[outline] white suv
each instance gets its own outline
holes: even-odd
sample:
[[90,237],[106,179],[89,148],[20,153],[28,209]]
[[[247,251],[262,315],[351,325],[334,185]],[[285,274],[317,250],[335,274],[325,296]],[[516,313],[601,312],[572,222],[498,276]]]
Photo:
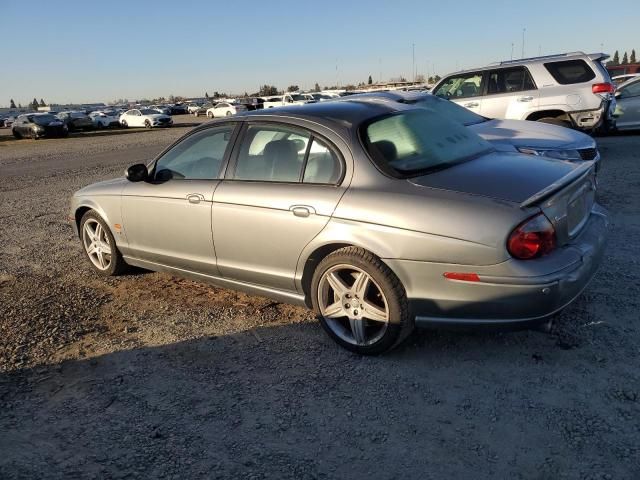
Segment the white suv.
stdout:
[[615,99],[613,95],[615,88],[607,71],[602,62],[610,57],[603,53],[589,54],[576,52],[495,63],[483,68],[454,73],[446,76],[436,84],[432,91],[437,96],[449,99],[485,117],[496,118],[539,121],[592,131],[599,128],[608,129],[614,126]]

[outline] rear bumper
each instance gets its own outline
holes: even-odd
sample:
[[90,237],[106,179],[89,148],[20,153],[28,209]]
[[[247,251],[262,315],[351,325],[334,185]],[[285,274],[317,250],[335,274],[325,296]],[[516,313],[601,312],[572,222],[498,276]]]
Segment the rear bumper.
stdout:
[[[589,221],[579,236],[570,243],[546,258],[530,261],[509,260],[497,266],[446,265],[398,260],[385,260],[400,278],[407,291],[411,310],[418,326],[462,326],[466,327],[491,326],[515,328],[526,328],[542,323],[574,301],[594,276],[602,260],[608,235],[608,218],[605,210],[597,204],[592,211]],[[481,281],[475,282],[448,280],[443,277],[445,271],[477,272]],[[550,273],[540,271],[540,265]],[[513,275],[508,275],[511,268]]]

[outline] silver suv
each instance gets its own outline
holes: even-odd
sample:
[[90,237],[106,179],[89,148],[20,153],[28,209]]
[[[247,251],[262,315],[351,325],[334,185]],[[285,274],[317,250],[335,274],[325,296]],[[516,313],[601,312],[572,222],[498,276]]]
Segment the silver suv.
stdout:
[[610,57],[604,53],[587,54],[580,52],[562,54],[499,62],[483,68],[463,71],[445,76],[432,90],[435,95],[449,99],[485,117],[538,121],[591,131],[599,128],[606,129],[614,126],[615,100],[613,96],[615,88],[607,71],[602,62]]

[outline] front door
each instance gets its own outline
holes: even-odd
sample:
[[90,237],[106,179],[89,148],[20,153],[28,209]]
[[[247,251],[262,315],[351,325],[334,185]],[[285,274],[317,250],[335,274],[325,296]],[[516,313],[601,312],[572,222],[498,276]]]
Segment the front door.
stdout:
[[447,78],[434,88],[434,95],[448,99],[476,113],[480,113],[482,101],[482,84],[483,72],[471,72],[462,74],[455,74]]
[[342,157],[331,143],[303,129],[286,125],[257,123],[248,126],[241,138],[234,165],[214,193],[213,214],[213,229],[219,269],[222,277],[291,291],[295,290],[294,280],[298,259],[303,249],[326,225],[344,191],[340,185],[345,168]]
[[235,125],[227,124],[196,132],[182,140],[158,159],[153,167],[151,181],[126,184],[122,194],[122,204],[123,228],[128,244],[125,248],[126,255],[160,264],[217,276],[216,257],[212,238],[211,207],[214,192],[220,181],[220,176]]
[[636,128],[640,127],[640,80],[639,80],[621,89],[617,98],[617,103],[616,114],[619,115],[616,122],[618,127],[622,129],[627,128]]

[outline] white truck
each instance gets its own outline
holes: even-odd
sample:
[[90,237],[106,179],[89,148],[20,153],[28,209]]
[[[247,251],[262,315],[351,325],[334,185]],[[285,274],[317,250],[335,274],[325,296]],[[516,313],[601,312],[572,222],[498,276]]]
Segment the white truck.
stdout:
[[277,107],[282,106],[299,105],[303,105],[308,103],[312,103],[313,100],[310,100],[307,95],[298,93],[287,93],[283,95],[269,97],[265,99],[264,105],[264,109]]

